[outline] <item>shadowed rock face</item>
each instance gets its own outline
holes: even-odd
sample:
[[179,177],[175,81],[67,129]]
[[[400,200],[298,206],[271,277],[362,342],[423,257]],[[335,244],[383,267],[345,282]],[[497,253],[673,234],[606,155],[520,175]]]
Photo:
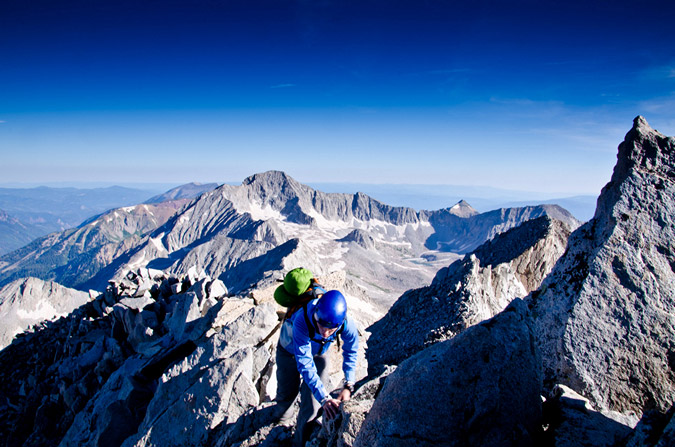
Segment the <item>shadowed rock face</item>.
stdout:
[[542,286],[540,292],[533,294],[538,334],[543,353],[546,384],[562,383],[585,396],[600,410],[611,410],[639,416],[649,409],[664,413],[675,400],[675,277],[675,141],[650,128],[644,118],[636,117],[633,127],[619,147],[618,160],[611,180],[602,191],[594,218],[574,233],[570,239],[568,251]]
[[427,287],[410,291],[403,295],[380,321],[371,327],[368,356],[371,371],[384,364],[397,364],[405,358],[430,345],[450,338],[470,326],[492,317],[504,309],[514,298],[523,297],[537,288],[564,252],[571,229],[564,223],[544,216],[530,221],[491,240],[463,259],[439,271],[431,285]]
[[506,310],[492,319],[475,326],[452,339],[435,345],[406,360],[387,378],[381,391],[367,416],[353,445],[361,447],[370,446],[467,446],[536,445],[534,441],[541,429],[541,373],[538,366],[540,361],[526,304],[521,300],[515,300]]

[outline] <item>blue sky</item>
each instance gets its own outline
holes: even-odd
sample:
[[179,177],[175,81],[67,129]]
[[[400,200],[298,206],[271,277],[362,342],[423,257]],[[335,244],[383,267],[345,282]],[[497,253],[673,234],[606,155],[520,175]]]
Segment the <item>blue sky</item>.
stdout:
[[167,183],[239,181],[249,175],[271,169],[284,170],[301,182],[336,182],[479,185],[556,194],[596,194],[609,179],[616,160],[616,149],[638,114],[645,116],[654,129],[675,136],[675,7],[671,2],[577,1],[410,1],[382,0],[226,1],[222,0],[104,1],[3,0],[0,4],[0,182],[49,183],[54,182]]

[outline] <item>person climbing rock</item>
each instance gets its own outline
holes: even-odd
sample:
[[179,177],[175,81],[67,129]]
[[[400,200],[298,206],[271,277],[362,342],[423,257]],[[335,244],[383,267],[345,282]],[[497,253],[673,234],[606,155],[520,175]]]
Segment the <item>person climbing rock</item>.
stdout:
[[[347,302],[342,293],[336,290],[325,291],[316,281],[308,269],[295,269],[285,276],[284,284],[275,290],[275,300],[290,309],[283,323],[276,355],[277,369],[277,412],[281,424],[290,425],[291,405],[300,391],[300,405],[294,438],[294,445],[303,446],[311,432],[312,423],[317,421],[321,408],[325,416],[332,418],[338,414],[340,403],[349,400],[354,389],[358,344],[358,332],[354,322],[347,312]],[[344,386],[335,399],[326,390],[329,366],[329,348],[339,336],[343,342],[343,370],[345,377]]]

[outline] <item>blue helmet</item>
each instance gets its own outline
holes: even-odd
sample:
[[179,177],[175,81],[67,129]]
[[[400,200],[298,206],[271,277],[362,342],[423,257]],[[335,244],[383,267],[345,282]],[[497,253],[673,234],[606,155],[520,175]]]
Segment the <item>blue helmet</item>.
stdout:
[[344,322],[347,312],[347,304],[343,295],[338,290],[330,290],[323,295],[318,301],[315,309],[315,313],[318,323],[322,326],[328,328],[337,328]]

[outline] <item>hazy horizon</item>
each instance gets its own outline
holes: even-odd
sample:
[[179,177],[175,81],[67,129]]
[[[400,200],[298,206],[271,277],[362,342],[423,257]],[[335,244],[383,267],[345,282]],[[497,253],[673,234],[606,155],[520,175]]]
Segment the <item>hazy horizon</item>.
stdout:
[[[564,207],[581,220],[589,220],[594,212],[597,195],[573,195],[511,190],[482,186],[460,185],[394,184],[336,183],[317,183],[311,182],[306,184],[316,190],[329,193],[349,193],[362,192],[387,205],[408,207],[418,210],[436,210],[450,207],[462,200],[466,201],[479,212],[486,212],[494,209],[554,203]],[[109,184],[104,182],[94,183],[83,183],[72,182],[36,185],[0,183],[0,188],[13,189],[32,189],[41,187],[58,188],[93,189],[116,187],[130,188],[147,192],[154,195],[160,194],[183,184],[139,183],[121,183]],[[219,184],[241,185],[241,181],[213,182]],[[204,184],[208,182],[192,182]]]

